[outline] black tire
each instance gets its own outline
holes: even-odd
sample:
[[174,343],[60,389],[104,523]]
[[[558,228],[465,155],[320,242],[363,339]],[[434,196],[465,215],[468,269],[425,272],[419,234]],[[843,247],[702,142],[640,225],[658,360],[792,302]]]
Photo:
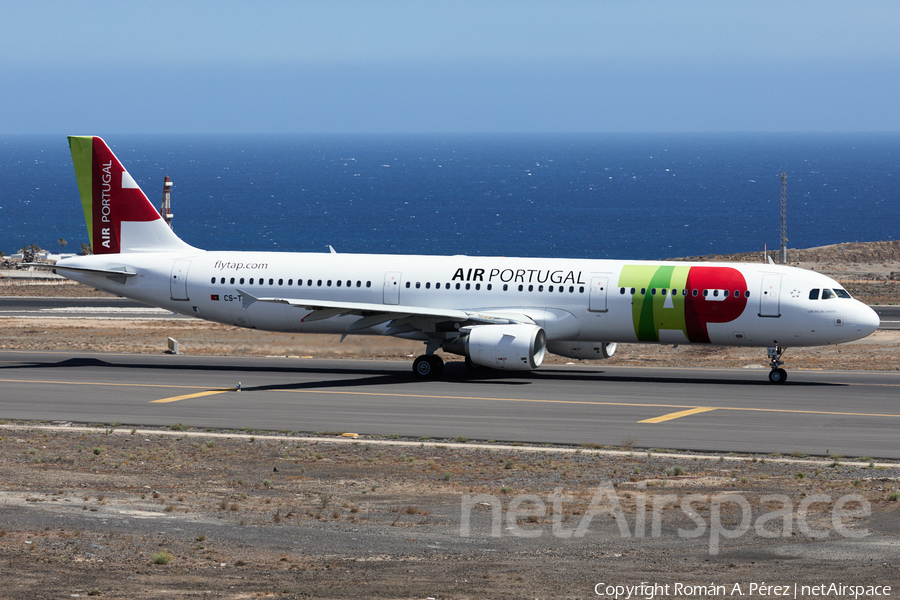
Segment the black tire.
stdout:
[[433,355],[429,356],[423,355],[416,358],[413,364],[413,372],[419,378],[425,380],[437,379],[443,374],[444,368],[444,362],[440,357]]
[[777,369],[773,369],[769,374],[769,379],[771,383],[778,384],[782,384],[786,381],[787,377],[787,372],[783,369],[779,368]]
[[428,356],[423,355],[415,358],[413,365],[413,371],[416,376],[421,379],[431,379],[433,376],[433,365]]
[[444,361],[438,355],[432,355],[428,357],[432,365],[432,370],[433,374],[432,379],[437,379],[441,378],[444,372]]

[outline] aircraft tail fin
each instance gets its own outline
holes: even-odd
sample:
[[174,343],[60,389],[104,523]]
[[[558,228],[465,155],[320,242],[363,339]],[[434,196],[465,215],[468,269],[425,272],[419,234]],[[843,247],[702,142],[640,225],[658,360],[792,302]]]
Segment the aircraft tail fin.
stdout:
[[90,136],[72,136],[68,138],[93,254],[113,254],[125,252],[153,252],[194,249],[174,234],[132,177],[101,138]]

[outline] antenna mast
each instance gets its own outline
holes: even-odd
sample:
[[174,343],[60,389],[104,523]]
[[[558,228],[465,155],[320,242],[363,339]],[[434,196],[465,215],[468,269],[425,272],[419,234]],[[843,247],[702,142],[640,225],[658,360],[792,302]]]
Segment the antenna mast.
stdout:
[[161,209],[162,217],[170,228],[172,228],[172,223],[173,215],[171,211],[170,198],[170,188],[174,185],[167,175],[165,177]]
[[788,240],[787,235],[786,210],[787,196],[786,182],[787,176],[786,171],[781,171],[780,175],[781,183],[780,216],[780,261],[783,265],[787,263],[787,244]]

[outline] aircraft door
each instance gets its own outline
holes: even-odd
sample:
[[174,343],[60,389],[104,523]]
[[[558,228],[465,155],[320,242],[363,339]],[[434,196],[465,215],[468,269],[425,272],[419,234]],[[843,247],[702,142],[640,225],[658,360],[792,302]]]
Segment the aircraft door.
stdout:
[[607,300],[608,294],[608,277],[592,277],[591,282],[589,304],[589,310],[593,312],[607,312],[608,308]]
[[189,300],[187,289],[187,281],[188,271],[191,263],[187,260],[176,260],[171,273],[170,286],[170,296],[172,300],[186,301]]
[[760,303],[759,316],[764,317],[780,317],[780,291],[782,276],[781,274],[763,274],[760,298]]
[[399,300],[401,273],[399,272],[389,272],[385,274],[383,294],[383,304],[399,305]]

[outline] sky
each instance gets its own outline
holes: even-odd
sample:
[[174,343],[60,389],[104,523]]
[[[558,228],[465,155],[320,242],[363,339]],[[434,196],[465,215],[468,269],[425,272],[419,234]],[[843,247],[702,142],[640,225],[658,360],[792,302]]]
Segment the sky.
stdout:
[[374,1],[104,1],[81,2],[33,0],[3,3],[0,13],[5,32],[0,37],[0,134],[122,134],[590,132],[900,132],[900,2],[808,0],[700,1]]

